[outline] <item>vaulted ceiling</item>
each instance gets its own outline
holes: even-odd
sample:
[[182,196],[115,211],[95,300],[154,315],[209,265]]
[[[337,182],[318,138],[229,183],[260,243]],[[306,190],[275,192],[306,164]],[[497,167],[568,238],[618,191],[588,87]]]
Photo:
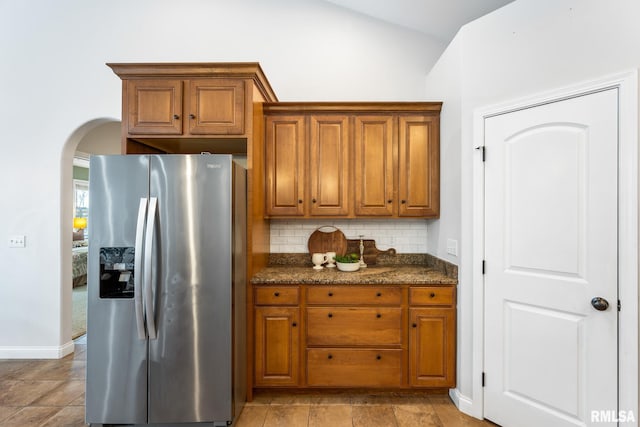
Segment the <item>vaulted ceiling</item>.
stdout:
[[446,44],[448,44],[462,26],[515,0],[324,0],[359,13],[427,34]]

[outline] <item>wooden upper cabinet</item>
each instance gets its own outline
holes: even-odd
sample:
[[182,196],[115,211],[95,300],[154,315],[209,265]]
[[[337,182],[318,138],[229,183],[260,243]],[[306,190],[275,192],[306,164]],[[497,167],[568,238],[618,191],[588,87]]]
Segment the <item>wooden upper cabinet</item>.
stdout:
[[344,116],[310,116],[309,158],[310,170],[310,215],[319,215],[342,216],[349,214],[348,197],[350,192],[349,173],[349,144],[348,119]]
[[265,123],[266,131],[265,152],[266,166],[266,214],[273,216],[302,216],[305,212],[304,208],[305,158],[305,126],[304,119],[299,116],[277,116],[266,118]]
[[245,96],[244,81],[235,79],[201,79],[189,81],[189,93],[188,106],[189,122],[188,133],[195,135],[207,135],[211,134],[222,135],[239,135],[244,133],[244,112]]
[[399,116],[399,156],[398,160],[399,180],[398,195],[400,200],[399,211],[399,216],[420,217],[439,217],[439,121],[432,117],[410,116]]
[[[437,218],[439,214],[439,118],[441,103],[264,103],[266,122],[265,143],[269,151],[266,155],[267,185],[266,189],[267,215],[273,217],[386,217],[393,218],[410,217]],[[307,131],[293,132],[293,127],[299,128],[304,123]]]
[[178,135],[182,134],[182,80],[131,80],[126,83],[127,87],[127,95],[126,102],[128,118],[128,134],[159,134]]
[[[200,79],[187,81],[177,80],[131,80],[127,81],[128,133],[135,135],[240,135],[244,133],[244,105],[245,97],[244,82],[240,80],[222,79]],[[182,92],[184,86],[188,89],[186,93]]]
[[355,215],[362,216],[391,216],[396,211],[397,199],[394,195],[394,157],[393,118],[389,116],[355,116],[355,138],[354,142],[355,154],[354,180],[355,186]]
[[[203,152],[226,154],[244,154],[255,159],[250,153],[256,151],[263,155],[262,102],[277,102],[276,96],[258,63],[111,63],[107,64],[122,81],[122,154],[168,153],[173,154],[197,154]],[[264,161],[260,156],[257,168],[261,167]]]

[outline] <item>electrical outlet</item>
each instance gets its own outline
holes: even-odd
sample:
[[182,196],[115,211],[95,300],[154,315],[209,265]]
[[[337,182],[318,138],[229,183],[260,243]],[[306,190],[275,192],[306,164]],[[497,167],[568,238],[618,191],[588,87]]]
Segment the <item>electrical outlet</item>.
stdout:
[[453,239],[448,239],[447,242],[447,253],[454,256],[458,256],[458,241]]
[[9,238],[9,247],[12,248],[24,248],[26,245],[26,236],[22,235],[14,235]]

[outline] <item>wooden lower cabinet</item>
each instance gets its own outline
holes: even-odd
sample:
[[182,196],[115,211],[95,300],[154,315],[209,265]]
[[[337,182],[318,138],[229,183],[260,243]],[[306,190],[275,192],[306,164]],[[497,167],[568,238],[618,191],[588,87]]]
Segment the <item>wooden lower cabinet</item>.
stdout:
[[422,286],[400,285],[303,285],[302,286],[256,286],[254,291],[255,311],[255,387],[323,388],[368,388],[391,389],[455,387],[456,335],[455,285]]
[[444,308],[409,308],[410,315],[411,329],[409,337],[409,381],[411,386],[422,387],[455,387],[455,333],[450,332],[455,330],[455,313],[452,309]]
[[299,386],[300,345],[299,307],[256,307],[255,312],[255,378],[254,385],[259,386]]
[[307,385],[312,386],[339,387],[400,387],[402,383],[402,361],[403,351],[399,349],[341,348],[307,348]]

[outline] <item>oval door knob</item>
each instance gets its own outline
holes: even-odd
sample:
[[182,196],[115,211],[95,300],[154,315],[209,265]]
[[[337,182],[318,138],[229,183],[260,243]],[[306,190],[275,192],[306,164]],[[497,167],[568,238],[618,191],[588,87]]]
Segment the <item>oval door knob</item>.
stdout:
[[609,304],[607,300],[601,297],[595,297],[591,300],[591,304],[596,310],[601,311],[605,311],[609,306]]

